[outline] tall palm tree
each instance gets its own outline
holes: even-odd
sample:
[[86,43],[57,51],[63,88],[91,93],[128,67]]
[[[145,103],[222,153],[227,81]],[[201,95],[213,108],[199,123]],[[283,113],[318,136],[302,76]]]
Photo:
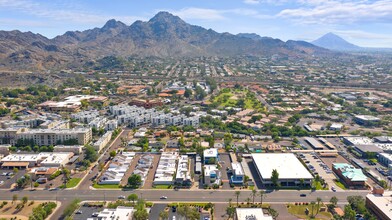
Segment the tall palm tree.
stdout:
[[265,192],[262,190],[259,191],[260,200],[261,206],[263,203],[263,199],[265,196]]
[[235,191],[236,199],[237,203],[237,207],[238,207],[238,203],[239,197],[241,192],[239,191]]
[[322,201],[323,200],[319,197],[316,198],[317,202],[317,206],[316,215],[319,213],[320,205],[320,204]]
[[315,201],[312,201],[311,204],[311,218],[315,217],[314,216],[314,205],[316,204]]
[[250,203],[251,199],[249,198],[250,197],[246,198],[246,201],[247,205]]
[[253,189],[251,193],[252,199],[252,203],[253,205],[255,201],[254,201],[257,194],[257,193],[256,189]]

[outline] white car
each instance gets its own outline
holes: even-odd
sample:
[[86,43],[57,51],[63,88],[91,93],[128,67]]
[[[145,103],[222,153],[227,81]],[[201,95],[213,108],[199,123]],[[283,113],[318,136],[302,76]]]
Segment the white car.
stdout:
[[0,181],[0,185],[3,185],[4,183],[4,181]]
[[119,197],[118,195],[118,199],[125,199],[125,196],[124,195],[120,195]]
[[160,199],[167,199],[167,196],[161,196]]

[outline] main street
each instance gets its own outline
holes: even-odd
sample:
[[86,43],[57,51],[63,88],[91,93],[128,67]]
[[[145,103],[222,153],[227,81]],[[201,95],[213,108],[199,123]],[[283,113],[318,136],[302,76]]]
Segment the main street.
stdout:
[[[164,201],[193,202],[227,202],[230,198],[234,201],[236,201],[235,190],[179,190],[160,190],[156,189],[150,190],[82,190],[76,189],[74,190],[66,190],[50,191],[44,190],[30,191],[26,190],[20,191],[1,191],[0,196],[0,200],[12,200],[13,195],[16,194],[20,198],[23,196],[28,196],[29,200],[56,200],[65,203],[77,198],[83,201],[113,201],[118,199],[118,197],[122,195],[127,196],[132,193],[136,193],[139,197],[149,201],[159,201],[161,196],[165,196],[169,197]],[[318,196],[324,201],[329,201],[332,196],[336,196],[340,202],[346,202],[347,195],[348,196],[358,195],[365,196],[370,192],[366,191],[346,191],[342,192],[318,191],[311,192],[310,190],[279,190],[265,193],[264,202],[280,203],[297,202],[308,202],[315,201]],[[240,190],[239,202],[245,202],[246,198],[251,198],[251,190]],[[261,197],[257,196],[255,200],[259,201]],[[301,197],[300,194],[306,194],[306,197]]]

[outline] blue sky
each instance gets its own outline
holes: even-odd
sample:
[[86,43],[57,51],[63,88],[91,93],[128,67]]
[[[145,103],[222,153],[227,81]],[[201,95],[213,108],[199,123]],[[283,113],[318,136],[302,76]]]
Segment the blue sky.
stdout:
[[0,0],[0,30],[12,30],[31,31],[52,38],[69,30],[84,30],[103,26],[107,20],[113,18],[129,25],[137,20],[147,21],[159,11],[167,11],[179,16],[184,20],[189,23],[213,29],[219,32],[229,32],[234,34],[247,32],[286,40],[290,39],[311,41],[328,32],[334,32],[349,41],[360,46],[379,47],[392,47],[392,0],[78,0]]

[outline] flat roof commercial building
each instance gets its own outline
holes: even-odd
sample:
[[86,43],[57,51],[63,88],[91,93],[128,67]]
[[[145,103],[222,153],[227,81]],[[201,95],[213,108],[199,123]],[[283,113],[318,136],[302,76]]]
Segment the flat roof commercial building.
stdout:
[[343,180],[347,187],[352,188],[361,188],[365,187],[365,183],[367,180],[367,178],[363,173],[361,169],[358,169],[351,165],[346,163],[334,163],[332,167],[332,169],[338,177],[342,180]]
[[204,160],[204,164],[209,164],[211,159],[215,159],[215,164],[218,160],[218,149],[214,148],[212,148],[204,150],[203,154]]
[[387,220],[392,219],[392,212],[391,208],[392,202],[392,191],[387,191],[389,192],[384,192],[384,194],[383,195],[375,194],[368,194],[366,197],[366,207],[369,209],[376,215],[378,219]]
[[268,186],[272,186],[271,175],[272,177],[272,171],[276,169],[279,174],[279,179],[278,181],[282,187],[293,187],[301,185],[301,179],[305,180],[304,181],[303,185],[310,186],[313,179],[312,175],[304,166],[294,154],[290,153],[254,153],[251,154],[253,161],[261,180],[264,185]]
[[314,138],[310,137],[306,137],[304,138],[307,143],[314,149],[316,150],[320,150],[325,148],[321,143]]
[[272,216],[266,215],[264,213],[262,209],[263,208],[236,208],[236,214],[234,219],[237,220],[273,220]]
[[244,171],[242,167],[241,163],[233,163],[231,164],[232,168],[232,175],[230,179],[230,183],[233,184],[241,184],[241,186],[244,182]]
[[1,159],[2,167],[5,168],[15,168],[13,167],[21,168],[25,168],[38,166],[47,167],[60,167],[66,165],[71,157],[75,154],[71,153],[51,153],[41,152],[43,153],[35,154],[12,154],[5,157]]
[[374,126],[379,124],[380,120],[380,118],[369,115],[355,115],[354,117],[354,121],[359,124],[361,125],[368,126]]

